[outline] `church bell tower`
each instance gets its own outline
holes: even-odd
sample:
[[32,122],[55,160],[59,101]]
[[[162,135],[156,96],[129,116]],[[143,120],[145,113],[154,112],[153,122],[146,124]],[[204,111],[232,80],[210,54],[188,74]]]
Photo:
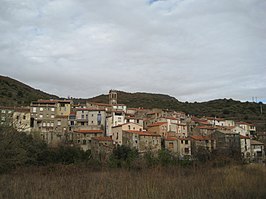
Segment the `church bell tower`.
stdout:
[[110,105],[114,105],[117,104],[117,91],[113,90],[110,90],[109,93],[109,103]]

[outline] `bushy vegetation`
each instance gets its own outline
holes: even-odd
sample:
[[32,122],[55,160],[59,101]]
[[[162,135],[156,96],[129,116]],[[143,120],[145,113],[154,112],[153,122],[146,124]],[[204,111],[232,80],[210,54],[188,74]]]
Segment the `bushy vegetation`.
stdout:
[[72,147],[66,147],[62,146],[58,148],[48,148],[47,144],[40,140],[35,138],[31,135],[27,135],[24,133],[18,132],[12,128],[4,127],[0,126],[0,173],[4,173],[16,168],[23,166],[36,165],[36,166],[52,164],[69,164],[83,162],[87,161],[90,157],[90,152],[84,152],[78,148]]

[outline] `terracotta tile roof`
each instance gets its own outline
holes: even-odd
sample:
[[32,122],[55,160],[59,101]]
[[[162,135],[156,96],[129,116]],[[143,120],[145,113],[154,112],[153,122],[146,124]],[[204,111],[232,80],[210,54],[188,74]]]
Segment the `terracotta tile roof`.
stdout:
[[254,140],[250,140],[251,145],[264,145],[264,143]]
[[160,137],[160,135],[146,131],[142,131],[130,130],[126,130],[122,132],[137,134],[141,136],[151,136]]
[[112,142],[113,141],[111,137],[106,136],[103,136],[99,137],[95,137],[91,138],[94,140],[101,141],[111,141]]
[[111,127],[113,128],[120,127],[124,125],[135,124],[131,122],[127,122],[129,123],[125,123],[115,126]]
[[73,132],[78,133],[90,134],[91,132],[91,134],[98,133],[103,133],[103,130],[77,130]]
[[185,138],[180,137],[176,139],[181,140],[189,140],[191,139],[187,137]]
[[244,125],[253,126],[253,124],[245,122],[235,122],[239,125]]
[[114,104],[111,106],[127,106],[124,104]]
[[207,136],[190,136],[191,139],[196,140],[202,141],[203,140],[213,140],[211,137]]
[[175,125],[182,126],[188,126],[186,124],[178,123]]
[[56,115],[55,118],[68,118],[68,115]]
[[74,110],[79,111],[105,111],[105,109],[93,108],[77,108]]
[[171,117],[165,117],[165,119],[178,120],[177,118]]
[[198,123],[205,125],[209,125],[211,124],[207,121],[198,121]]
[[48,103],[46,104],[53,103],[70,103],[73,101],[69,100],[52,100],[54,99],[50,100],[44,100],[40,99],[36,101],[38,102],[36,103]]
[[105,106],[112,107],[112,105],[104,103],[90,102],[88,102],[88,103],[100,106]]
[[205,125],[203,126],[197,126],[196,128],[202,129],[213,130],[218,129],[215,127]]
[[168,137],[164,139],[166,140],[164,141],[177,141],[179,139],[175,137]]
[[158,122],[148,125],[148,127],[152,127],[159,126],[167,124],[167,122]]
[[251,139],[249,138],[251,137],[247,136],[240,135],[240,139]]

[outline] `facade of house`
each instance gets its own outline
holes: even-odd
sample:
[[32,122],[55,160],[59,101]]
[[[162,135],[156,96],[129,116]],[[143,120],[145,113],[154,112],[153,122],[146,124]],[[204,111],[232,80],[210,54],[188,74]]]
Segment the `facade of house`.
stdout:
[[236,125],[240,127],[246,131],[247,131],[248,136],[250,136],[254,137],[256,134],[256,129],[255,125],[245,122],[237,122]]
[[141,131],[139,132],[143,131],[143,127],[134,123],[126,123],[116,126],[112,127],[112,138],[115,144],[119,145],[123,145],[124,144],[123,141],[122,137],[123,135],[123,131],[133,130],[134,131]]
[[193,135],[206,136],[210,136],[214,133],[217,128],[218,127],[214,127],[209,125],[206,125],[202,126],[197,126],[193,129],[192,134]]
[[241,152],[242,159],[249,162],[251,158],[251,141],[249,136],[240,135]]
[[216,141],[216,151],[217,149],[218,154],[232,157],[240,160],[241,156],[240,136],[238,132],[236,133],[231,131],[221,130],[216,130],[212,135],[212,139],[213,137]]
[[216,149],[216,142],[212,137],[208,136],[190,136],[192,152],[193,156],[195,154],[197,154],[198,150],[202,150],[201,149],[208,151],[206,152],[211,152]]
[[156,133],[157,134],[163,137],[166,136],[167,132],[167,126],[168,126],[167,122],[158,122],[151,124],[147,127],[147,131]]
[[265,160],[265,150],[264,143],[254,140],[250,140],[251,148],[251,160],[255,162],[261,162]]
[[30,122],[30,108],[15,108],[13,114],[13,126],[17,131],[22,132],[26,132],[28,135],[31,131]]
[[112,127],[120,125],[126,123],[125,120],[125,112],[123,111],[111,111],[109,115],[106,118],[106,134],[107,136],[111,136],[112,134]]
[[109,158],[113,151],[115,144],[114,146],[113,141],[111,137],[103,136],[99,137],[92,137],[91,142],[91,152],[93,159],[96,159],[102,162],[107,162]]
[[180,158],[183,158],[191,156],[192,153],[191,148],[191,140],[188,138],[178,138],[178,153]]
[[73,126],[75,126],[75,130],[79,129],[98,130],[104,130],[105,133],[106,119],[106,113],[105,109],[81,108],[77,108],[75,111],[76,115],[75,118],[75,123],[77,124]]
[[172,153],[174,154],[178,154],[178,141],[177,137],[169,137],[169,136],[165,138],[164,141],[164,145],[165,149],[166,149]]
[[14,109],[16,108],[12,107],[6,107],[0,106],[0,124],[4,126],[13,126],[13,114],[15,110]]
[[122,141],[123,145],[129,146],[130,148],[134,148],[138,150],[139,153],[153,152],[157,153],[160,149],[161,151],[161,136],[157,134],[151,133],[146,131],[130,130],[126,130],[122,132]]
[[99,137],[103,137],[104,135],[104,134],[103,130],[76,130],[75,132],[74,130],[73,140],[74,138],[73,142],[75,145],[80,146],[81,149],[85,151],[90,150],[91,150],[91,148],[92,138]]

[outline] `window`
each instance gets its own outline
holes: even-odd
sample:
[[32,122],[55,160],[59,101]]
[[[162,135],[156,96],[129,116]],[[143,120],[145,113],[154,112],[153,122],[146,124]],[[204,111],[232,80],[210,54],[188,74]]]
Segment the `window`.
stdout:
[[183,140],[181,140],[181,144],[183,144]]
[[185,148],[185,153],[189,153],[189,148]]
[[25,114],[23,117],[24,121],[26,118]]
[[54,118],[56,116],[52,115],[51,114],[51,118]]
[[42,125],[44,128],[46,125],[45,121]]
[[57,122],[58,127],[59,126],[61,126],[61,121],[59,119]]
[[43,118],[43,115],[41,114],[40,113],[39,118]]
[[55,126],[54,125],[53,121],[52,123],[51,121],[51,127]]
[[185,144],[188,144],[188,140],[185,140]]
[[174,147],[174,146],[173,142],[170,142],[168,146],[169,146],[169,149],[173,149]]
[[55,110],[55,108],[51,108],[51,111],[54,112]]
[[36,113],[36,107],[33,107],[32,110],[33,113]]
[[6,111],[4,110],[0,111],[3,113],[6,113]]
[[43,111],[43,107],[40,107],[40,111]]

